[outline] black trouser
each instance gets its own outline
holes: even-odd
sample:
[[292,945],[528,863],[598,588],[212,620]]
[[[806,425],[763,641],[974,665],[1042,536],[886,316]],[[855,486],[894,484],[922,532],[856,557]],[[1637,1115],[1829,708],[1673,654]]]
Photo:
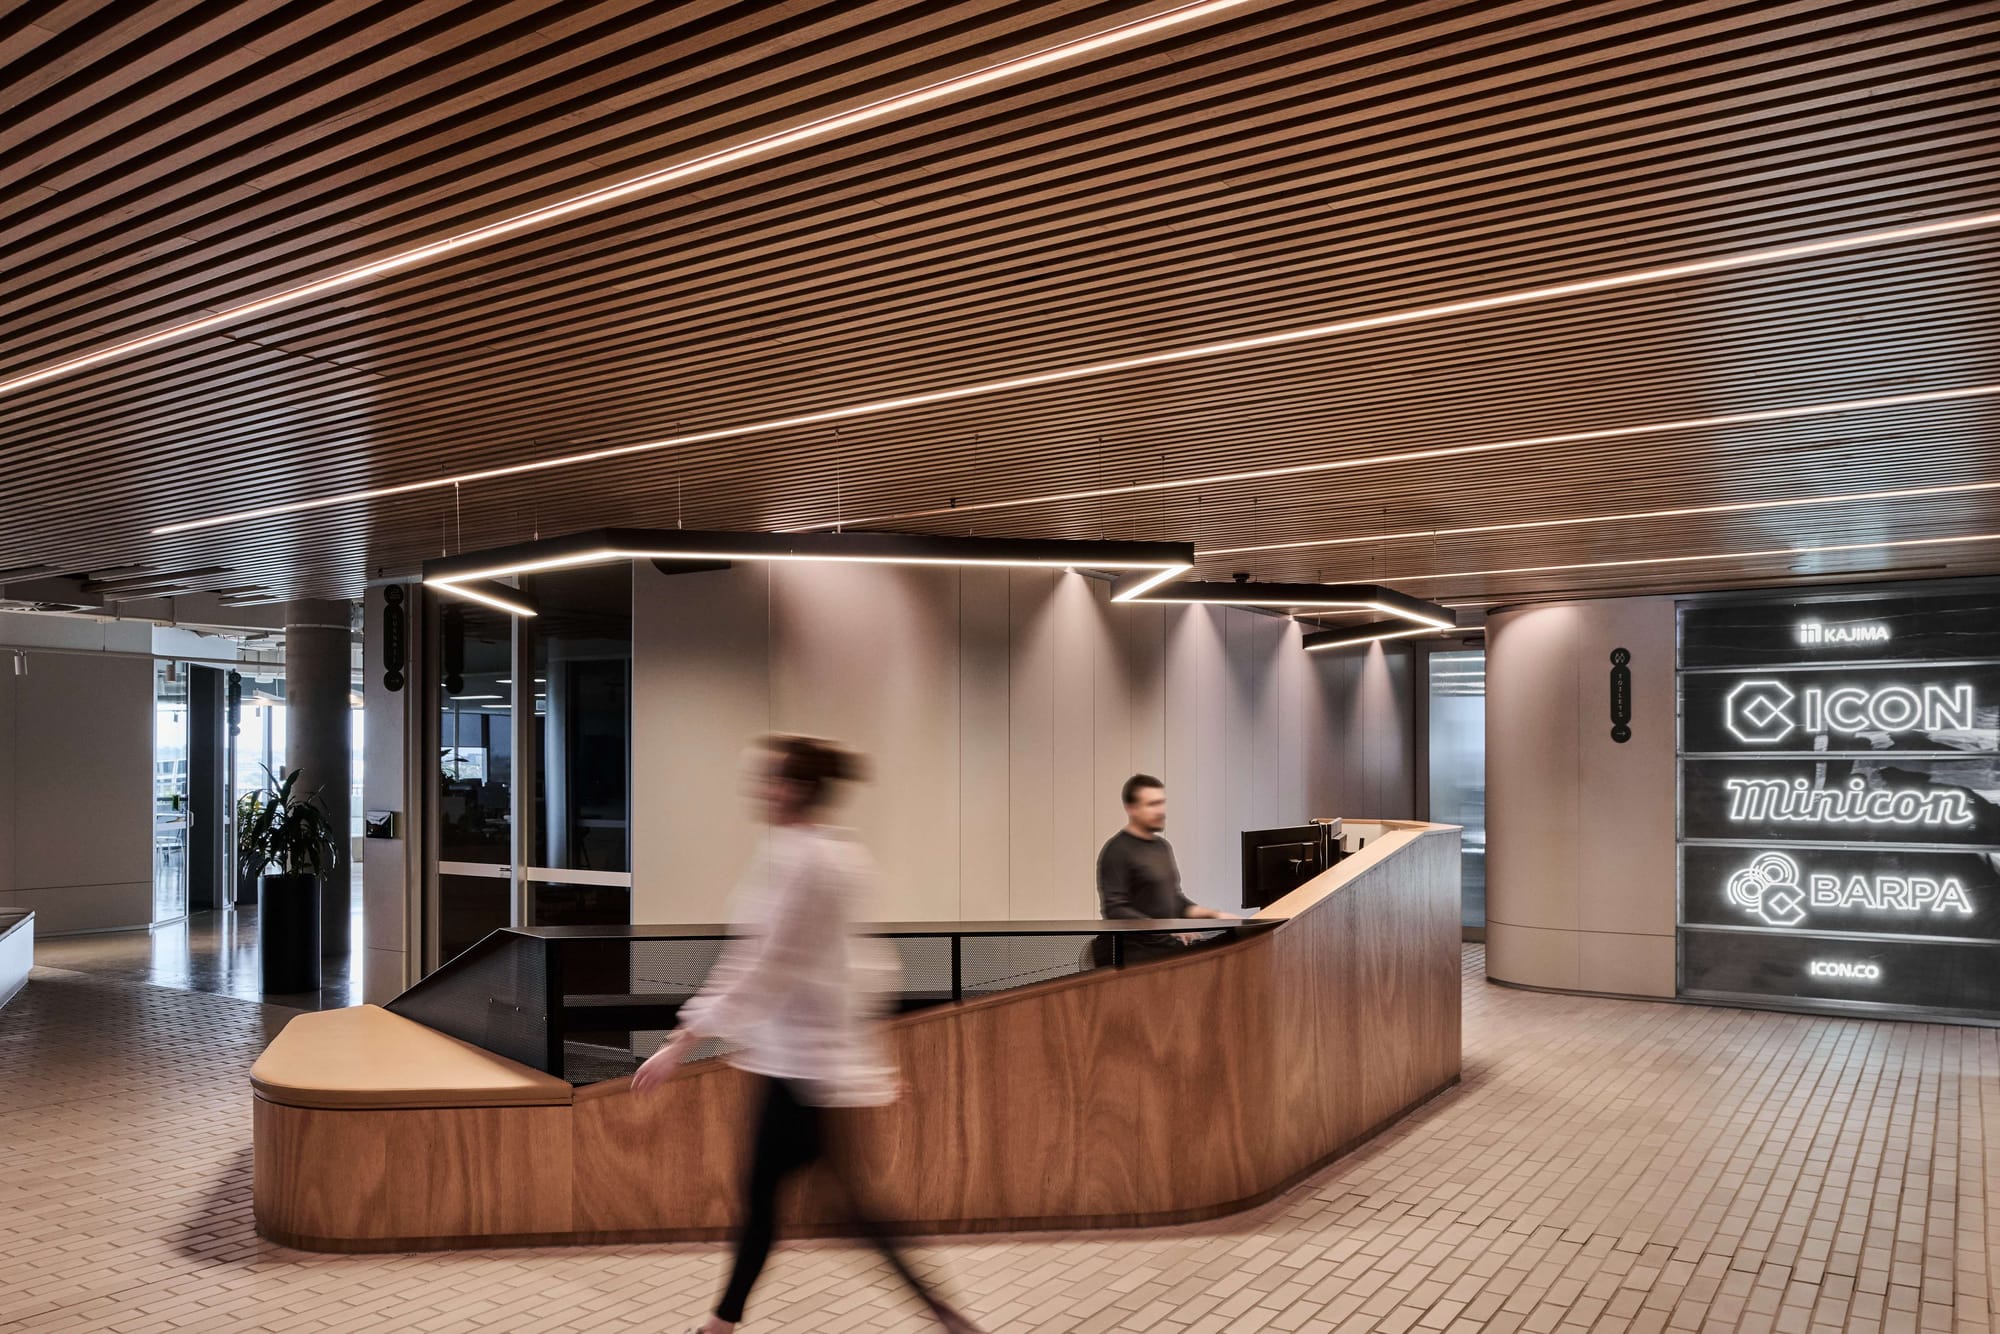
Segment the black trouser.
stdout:
[[733,1323],[741,1321],[746,1300],[765,1263],[776,1234],[776,1207],[779,1188],[787,1176],[823,1160],[831,1167],[853,1225],[876,1248],[941,1322],[951,1310],[909,1267],[892,1240],[868,1212],[840,1140],[840,1127],[830,1125],[825,1110],[801,1100],[795,1087],[786,1081],[759,1077],[764,1094],[745,1185],[744,1217],[736,1242],[736,1255],[729,1283],[716,1309],[716,1316]]

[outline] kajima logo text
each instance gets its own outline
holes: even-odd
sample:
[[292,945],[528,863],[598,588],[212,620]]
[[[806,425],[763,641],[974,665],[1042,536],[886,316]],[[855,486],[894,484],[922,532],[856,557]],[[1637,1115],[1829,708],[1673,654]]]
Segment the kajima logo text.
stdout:
[[1974,724],[1975,704],[1971,685],[1886,686],[1873,690],[1850,686],[1832,688],[1810,687],[1796,694],[1781,681],[1756,677],[1737,684],[1725,699],[1725,725],[1739,740],[1749,744],[1776,744],[1798,730],[1810,735],[1828,732],[1852,735],[1970,729]]
[[1764,853],[1729,879],[1726,888],[1730,902],[1770,926],[1795,927],[1805,922],[1811,909],[1826,910],[1970,915],[1975,911],[1961,882],[1955,878],[1936,879],[1931,877],[1820,873],[1802,875],[1796,862],[1780,853]]
[[1814,620],[1797,624],[1797,642],[1808,645],[1823,645],[1885,643],[1892,637],[1887,624],[1871,623],[1824,625]]

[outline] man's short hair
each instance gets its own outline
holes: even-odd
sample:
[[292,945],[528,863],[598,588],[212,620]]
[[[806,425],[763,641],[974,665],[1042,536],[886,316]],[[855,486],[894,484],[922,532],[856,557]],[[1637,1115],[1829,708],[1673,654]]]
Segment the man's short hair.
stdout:
[[1162,780],[1149,774],[1138,773],[1127,779],[1121,790],[1122,803],[1129,806],[1136,801],[1141,790],[1149,788],[1156,788],[1164,790],[1165,785]]

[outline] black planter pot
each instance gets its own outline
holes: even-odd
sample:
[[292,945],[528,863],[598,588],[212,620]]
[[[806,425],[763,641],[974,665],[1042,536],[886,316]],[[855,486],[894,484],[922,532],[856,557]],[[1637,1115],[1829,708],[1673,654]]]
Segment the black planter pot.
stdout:
[[318,991],[321,985],[321,887],[318,878],[309,874],[278,874],[260,876],[258,917],[261,984],[263,993],[284,994]]

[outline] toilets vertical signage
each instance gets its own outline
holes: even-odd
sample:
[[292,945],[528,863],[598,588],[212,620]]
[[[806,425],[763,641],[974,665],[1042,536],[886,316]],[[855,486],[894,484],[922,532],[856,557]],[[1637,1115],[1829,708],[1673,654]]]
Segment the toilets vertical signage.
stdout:
[[2000,1014],[2000,597],[1956,594],[1951,596],[1689,607],[1681,610],[1680,923],[1682,990],[1694,994],[1788,996],[1816,1002],[1884,1004]]

